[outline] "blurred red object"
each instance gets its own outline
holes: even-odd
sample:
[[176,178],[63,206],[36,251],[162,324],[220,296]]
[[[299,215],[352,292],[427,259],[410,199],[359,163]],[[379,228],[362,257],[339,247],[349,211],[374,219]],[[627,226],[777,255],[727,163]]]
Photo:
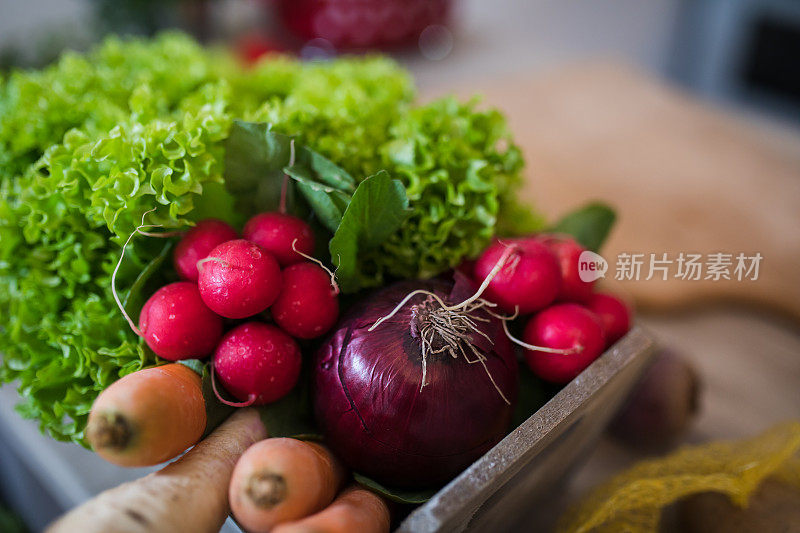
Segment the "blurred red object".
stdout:
[[268,36],[255,32],[244,34],[237,40],[235,46],[236,54],[245,64],[250,65],[254,64],[263,56],[269,53],[286,52],[286,48],[281,44]]
[[373,48],[387,48],[416,44],[421,32],[427,27],[433,25],[446,25],[451,14],[452,0],[275,0],[278,18],[288,30],[301,40],[323,39],[339,50],[361,50]]

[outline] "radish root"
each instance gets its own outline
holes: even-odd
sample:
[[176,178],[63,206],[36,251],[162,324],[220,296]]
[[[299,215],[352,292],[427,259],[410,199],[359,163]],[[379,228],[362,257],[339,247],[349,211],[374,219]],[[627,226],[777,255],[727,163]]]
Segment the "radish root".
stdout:
[[322,261],[318,259],[299,251],[296,247],[297,238],[295,238],[292,243],[292,248],[296,253],[309,260],[317,264],[330,275],[331,281],[331,285],[335,295],[337,295],[340,293],[340,289],[336,280],[336,270],[338,270],[338,266],[334,272],[327,268]]
[[414,296],[424,294],[429,297],[424,301],[412,307],[412,327],[420,338],[422,357],[422,377],[420,391],[427,385],[427,362],[428,356],[447,352],[455,359],[460,354],[468,364],[481,364],[494,387],[507,405],[511,403],[497,384],[486,365],[487,357],[476,348],[471,340],[471,334],[480,334],[492,344],[495,342],[479,328],[477,322],[486,322],[490,320],[474,313],[497,305],[480,297],[494,278],[509,263],[509,259],[517,249],[516,244],[509,245],[474,294],[458,304],[448,305],[435,293],[421,289],[412,291],[387,315],[376,321],[367,331],[372,331],[395,315]]
[[232,267],[229,263],[221,259],[214,257],[207,257],[197,261],[196,266],[200,274],[203,269],[203,265],[208,262],[216,262],[221,264],[227,267]]
[[583,350],[583,346],[578,345],[570,349],[562,349],[543,347],[530,344],[523,341],[513,336],[510,332],[508,328],[507,322],[514,319],[518,314],[518,307],[517,307],[513,316],[507,317],[496,316],[501,319],[505,334],[509,340],[529,350],[555,354],[568,355],[578,353]]
[[111,287],[112,295],[116,303],[122,314],[135,334],[140,337],[145,337],[128,314],[123,305],[116,290],[116,277],[121,266],[125,255],[125,250],[137,233],[148,237],[167,238],[181,233],[179,232],[152,233],[141,231],[146,228],[163,228],[164,226],[160,224],[145,224],[145,217],[157,209],[153,208],[143,213],[141,224],[134,229],[127,239],[122,248],[122,251],[118,261],[112,273],[111,280]]
[[[479,351],[471,341],[471,335],[476,333],[482,335],[493,345],[493,340],[480,330],[476,322],[485,322],[489,320],[474,314],[480,310],[501,321],[504,333],[511,342],[530,350],[556,354],[567,355],[582,351],[583,347],[579,346],[569,349],[560,349],[537,346],[526,343],[512,335],[508,327],[508,322],[519,316],[519,307],[515,308],[515,312],[512,316],[503,315],[494,311],[496,304],[481,297],[492,281],[503,268],[515,269],[520,259],[518,255],[513,255],[518,248],[517,244],[509,244],[474,294],[458,304],[448,305],[437,295],[430,291],[421,289],[415,290],[406,295],[389,314],[377,320],[367,331],[371,332],[398,313],[412,297],[423,294],[428,297],[425,301],[412,307],[412,328],[416,328],[421,343],[422,359],[422,377],[420,392],[427,384],[427,356],[446,352],[456,359],[460,353],[468,364],[480,363],[497,391],[506,403],[511,404],[497,384],[486,366],[486,356]],[[469,356],[470,351],[476,358]]]
[[233,402],[222,397],[218,390],[215,377],[216,373],[212,363],[210,375],[212,390],[218,401],[225,405],[232,407],[248,407],[254,404],[256,398],[256,394],[250,394],[245,402]]

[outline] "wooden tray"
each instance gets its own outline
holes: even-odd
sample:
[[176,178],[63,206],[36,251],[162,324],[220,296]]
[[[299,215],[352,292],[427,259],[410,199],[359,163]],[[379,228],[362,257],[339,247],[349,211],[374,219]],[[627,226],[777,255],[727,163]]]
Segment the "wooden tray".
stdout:
[[641,327],[635,327],[541,408],[426,503],[415,510],[402,522],[397,531],[412,533],[463,531],[508,531],[516,525],[521,509],[529,509],[544,492],[553,488],[587,454],[620,404],[628,394],[652,359],[656,346],[653,337]]

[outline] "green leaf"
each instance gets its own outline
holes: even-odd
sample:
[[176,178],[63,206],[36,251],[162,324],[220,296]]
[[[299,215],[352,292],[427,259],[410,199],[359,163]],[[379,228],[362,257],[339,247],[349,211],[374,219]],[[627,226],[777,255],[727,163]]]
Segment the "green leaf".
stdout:
[[[309,145],[356,177],[367,176],[385,167],[377,147],[387,140],[392,124],[406,113],[414,94],[410,76],[387,58],[351,58],[322,63],[275,58],[248,69],[240,68],[232,55],[206,49],[186,36],[171,32],[153,38],[111,37],[85,54],[69,52],[44,69],[14,72],[0,81],[0,318],[0,382],[17,384],[21,411],[54,438],[86,444],[83,433],[92,403],[99,393],[120,377],[158,362],[144,342],[133,333],[112,299],[109,277],[119,258],[121,245],[148,210],[147,222],[164,225],[165,230],[186,228],[200,219],[213,216],[234,222],[249,211],[231,208],[233,195],[224,188],[226,144],[235,119],[271,123],[277,133],[296,135],[300,145]],[[161,252],[163,241],[139,238],[127,251],[116,281],[123,297],[149,262]],[[251,176],[249,187],[243,181],[240,202],[246,204],[263,185],[275,205],[280,189]],[[148,284],[171,274],[166,260],[158,275],[151,276]],[[330,235],[326,230],[319,240],[325,256]]]
[[360,261],[366,252],[377,249],[386,239],[400,227],[409,215],[408,200],[404,186],[397,180],[392,180],[386,171],[381,171],[366,179],[358,186],[337,230],[329,245],[332,261],[337,268],[337,276],[341,289],[345,292],[353,292],[372,282],[360,268]]
[[296,151],[295,163],[291,167],[287,167],[283,170],[290,175],[318,182],[351,194],[356,190],[356,180],[345,170],[320,154],[304,146],[297,146]]
[[170,257],[170,254],[173,244],[172,240],[168,240],[164,245],[159,254],[150,261],[137,277],[128,292],[123,302],[123,306],[128,314],[132,317],[138,317],[142,307],[147,298],[157,289],[158,280],[153,278],[159,271],[165,260]]
[[345,210],[351,198],[344,192],[328,188],[323,188],[318,184],[302,181],[297,184],[298,189],[304,197],[322,224],[331,232],[335,232],[341,222]]
[[304,365],[296,385],[286,396],[275,402],[257,408],[270,437],[282,437],[307,438],[319,435],[319,429],[314,425],[311,395],[311,379],[309,369]]
[[355,481],[365,487],[392,501],[403,504],[409,504],[418,505],[427,502],[440,489],[425,489],[421,490],[397,489],[387,487],[368,477],[358,473],[354,473],[353,476]]
[[285,397],[273,403],[258,407],[258,411],[270,437],[282,437],[305,438],[319,434],[318,430],[314,424],[310,396],[310,388],[308,380],[301,378],[296,387]]
[[198,359],[187,359],[178,361],[178,364],[181,364],[194,371],[200,376],[202,377],[204,374],[206,366],[206,363]]
[[7,533],[25,533],[29,531],[21,517],[0,503],[0,531]]
[[594,202],[567,214],[549,230],[553,232],[568,234],[575,238],[580,244],[592,251],[598,251],[611,231],[616,219],[615,211],[608,205],[598,202]]
[[284,172],[296,181],[298,189],[323,225],[331,232],[335,232],[341,222],[343,214],[355,189],[355,181],[352,176],[340,167],[319,154],[305,147],[296,147],[296,161],[292,166],[284,167]]
[[[282,185],[285,178],[283,168],[289,163],[290,153],[291,137],[270,131],[270,126],[265,123],[255,123],[236,120],[231,127],[229,136],[225,142],[226,151],[225,158],[225,184],[228,191],[236,197],[236,207],[249,215],[261,211],[274,211],[279,208]],[[292,205],[292,187],[287,188],[287,207]]]
[[226,142],[226,188],[236,196],[238,210],[251,214],[260,211],[277,210],[280,205],[280,197],[286,174],[295,180],[287,184],[287,211],[300,216],[302,209],[294,201],[294,183],[320,221],[329,231],[334,232],[339,225],[345,209],[355,188],[355,180],[349,173],[323,156],[304,146],[295,146],[295,162],[289,167],[292,148],[292,137],[271,131],[269,124],[234,121],[230,136]]

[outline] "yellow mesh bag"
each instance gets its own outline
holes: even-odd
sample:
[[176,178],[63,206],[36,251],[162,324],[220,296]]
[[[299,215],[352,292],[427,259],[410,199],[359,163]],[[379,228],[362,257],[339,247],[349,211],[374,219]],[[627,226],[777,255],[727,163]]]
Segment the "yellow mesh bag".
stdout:
[[563,533],[593,532],[606,532],[649,533],[657,530],[662,508],[686,496],[696,493],[713,491],[727,494],[733,503],[745,507],[750,495],[764,479],[772,475],[785,482],[800,488],[800,461],[796,456],[800,450],[800,422],[788,422],[780,425],[751,440],[732,442],[719,442],[684,448],[666,457],[641,462],[594,490],[576,507],[565,514],[558,529]]

